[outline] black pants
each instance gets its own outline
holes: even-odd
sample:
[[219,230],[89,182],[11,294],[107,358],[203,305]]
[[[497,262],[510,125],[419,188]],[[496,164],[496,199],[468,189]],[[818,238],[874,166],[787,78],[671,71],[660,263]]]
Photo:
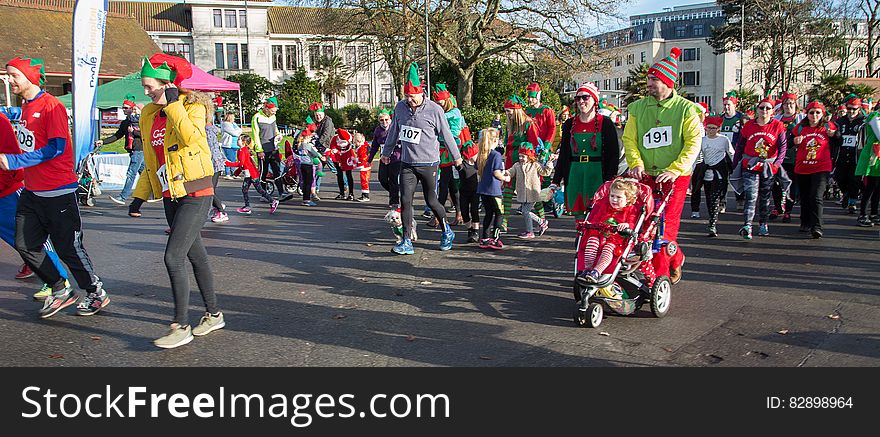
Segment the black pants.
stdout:
[[699,212],[701,203],[701,191],[705,186],[706,198],[708,204],[710,201],[710,192],[708,187],[703,180],[706,170],[708,166],[704,163],[698,163],[691,179],[691,212]]
[[503,220],[502,205],[502,198],[498,197],[483,195],[479,195],[485,208],[485,215],[483,221],[483,228],[481,232],[481,239],[489,238],[491,227],[491,238],[499,238],[501,225]]
[[261,180],[266,181],[268,173],[271,167],[272,175],[274,179],[274,183],[277,189],[276,193],[280,195],[285,192],[282,181],[282,175],[280,169],[280,164],[281,160],[279,152],[276,150],[269,152],[265,152],[265,156],[261,162]]
[[313,171],[315,167],[313,164],[309,163],[308,164],[302,163],[304,164],[300,164],[300,172],[302,183],[302,187],[303,201],[306,202],[311,200],[311,190],[313,182]]
[[878,203],[880,203],[880,177],[872,176],[865,176],[864,181],[863,190],[860,208],[861,215],[866,215],[867,208],[870,200],[870,215],[878,215]]
[[217,209],[218,211],[223,212],[225,209],[217,193],[216,187],[217,187],[221,173],[222,172],[216,172],[212,178],[212,182],[214,189],[214,194],[212,203],[213,207]]
[[353,183],[353,177],[352,170],[342,170],[337,167],[337,171],[336,176],[340,195],[345,195],[345,184],[347,180],[349,195],[353,196],[353,192],[354,188]]
[[452,166],[448,166],[446,167],[440,168],[438,199],[442,206],[446,204],[447,197],[451,198],[452,204],[458,212],[460,207],[459,200],[459,194],[455,183]]
[[[71,193],[55,197],[40,197],[27,190],[23,190],[19,199],[16,212],[16,228],[15,241],[16,249],[26,263],[43,282],[52,286],[55,292],[64,288],[64,280],[53,263],[44,250],[44,244],[47,239],[51,240],[59,257],[67,266],[80,288],[88,292],[95,292],[101,284],[99,279],[95,273],[93,265],[83,245],[81,222],[76,193]],[[204,222],[205,214],[200,218]]]
[[396,161],[388,164],[380,163],[378,171],[378,178],[381,185],[389,194],[389,205],[400,205],[400,195],[399,178],[401,166],[401,161]]
[[207,311],[211,313],[218,312],[212,272],[208,260],[208,255],[200,237],[200,232],[205,222],[205,217],[213,202],[210,196],[193,197],[185,196],[174,201],[169,198],[163,198],[166,219],[171,231],[165,249],[164,260],[169,276],[175,304],[175,316],[173,321],[183,326],[188,325],[188,310],[190,294],[190,283],[185,263],[185,257],[189,259],[193,272]]
[[772,189],[773,200],[775,209],[781,214],[792,211],[793,205],[793,199],[799,198],[797,178],[794,177],[794,164],[787,163],[783,163],[782,168],[792,181],[787,196],[783,193],[781,184],[777,178],[774,183]]
[[819,172],[811,174],[800,174],[796,175],[800,189],[800,195],[801,225],[809,229],[822,229],[823,204],[823,196],[828,180],[829,172]]
[[462,191],[459,193],[460,197],[460,208],[459,210],[465,223],[479,223],[480,219],[479,216],[480,198],[475,191]]
[[440,229],[443,230],[446,222],[446,214],[444,208],[437,199],[436,189],[436,185],[438,166],[412,166],[402,163],[400,173],[401,216],[403,221],[404,234],[407,238],[411,238],[411,231],[410,227],[413,220],[413,200],[416,186],[420,181],[423,191],[424,199],[441,225]]
[[861,186],[861,179],[855,176],[855,164],[850,165],[849,163],[840,163],[834,170],[834,177],[843,196],[844,201],[843,203],[844,207],[848,201],[853,201],[859,197],[859,193]]
[[261,197],[270,203],[274,200],[263,187],[259,181],[256,181],[249,177],[245,177],[242,183],[241,189],[244,201],[244,206],[249,208],[250,204],[249,191],[251,184]]

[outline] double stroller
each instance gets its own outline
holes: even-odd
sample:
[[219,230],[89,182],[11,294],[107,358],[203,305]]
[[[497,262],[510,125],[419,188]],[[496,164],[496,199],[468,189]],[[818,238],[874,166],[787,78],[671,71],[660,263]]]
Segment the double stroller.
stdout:
[[[663,189],[653,190],[647,185],[640,183],[636,201],[637,220],[633,228],[619,231],[614,227],[589,214],[583,222],[578,223],[577,252],[575,263],[573,290],[576,302],[573,317],[578,326],[598,327],[601,323],[606,309],[620,315],[629,315],[639,311],[644,303],[649,303],[651,311],[658,318],[666,315],[669,309],[672,285],[668,277],[655,275],[651,259],[669,242],[662,239],[664,224],[664,213],[672,193],[672,184],[664,184]],[[622,237],[623,242],[615,251],[615,255],[608,267],[594,283],[578,274],[590,266],[585,266],[585,248],[588,237],[601,232],[614,232]],[[593,198],[590,209],[609,194],[612,181],[608,181],[599,188]]]

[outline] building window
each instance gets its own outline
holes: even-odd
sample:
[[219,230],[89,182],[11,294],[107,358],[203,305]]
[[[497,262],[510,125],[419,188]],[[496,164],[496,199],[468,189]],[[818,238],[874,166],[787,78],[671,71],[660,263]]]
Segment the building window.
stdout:
[[867,55],[867,48],[865,47],[858,47],[857,50],[857,56],[860,57],[866,57]]
[[227,52],[226,54],[227,64],[227,69],[239,69],[238,44],[226,44],[226,48]]
[[247,11],[245,10],[239,10],[239,27],[242,28],[247,28]]
[[598,89],[599,87],[600,83],[597,79],[595,82],[594,80],[594,84]]
[[807,82],[813,82],[814,80],[814,71],[812,70],[806,70],[804,73],[804,80]]
[[735,72],[735,79],[736,83],[741,85],[742,83],[742,70],[740,69],[736,69]]
[[675,26],[674,31],[675,29],[675,36],[681,38],[686,36],[686,26]]
[[241,68],[244,69],[249,69],[249,52],[248,45],[246,44],[241,44]]
[[177,45],[177,52],[182,55],[183,55],[185,59],[189,62],[193,62],[192,57],[191,48],[191,44],[181,43]]
[[645,39],[646,35],[646,30],[644,29],[639,29],[637,32],[637,40],[640,41]]
[[335,55],[334,45],[324,45],[322,54],[325,59],[330,59],[334,57]]
[[176,47],[174,43],[163,43],[162,46],[162,51],[166,53],[171,53],[176,51]]
[[237,28],[237,10],[225,10],[225,26],[228,28]]
[[222,27],[223,23],[222,22],[222,11],[219,9],[214,9],[213,12],[213,19],[214,27]]
[[360,103],[364,103],[369,105],[371,103],[371,99],[370,84],[360,84],[359,87],[359,91]]
[[687,48],[682,50],[682,61],[691,61],[700,60],[700,48]]
[[627,65],[632,65],[634,62],[634,54],[628,54],[627,57]]
[[347,103],[355,103],[358,101],[357,98],[357,85],[351,84],[350,83],[347,87],[346,97]]
[[616,90],[620,90],[622,81],[621,78],[615,78],[614,81],[614,89]]
[[683,72],[681,76],[682,84],[685,86],[700,86],[700,71],[694,72]]
[[603,81],[603,90],[609,90],[611,86],[611,82],[610,79],[606,79],[604,80]]
[[599,44],[599,48],[601,49],[605,49],[607,46],[607,40],[604,38],[600,40]]
[[703,34],[703,30],[704,28],[702,24],[695,24],[693,27],[693,35],[696,36],[702,36]]
[[753,70],[752,73],[751,78],[751,82],[758,83],[762,82],[763,74],[762,70]]
[[620,58],[619,57],[614,60],[614,64],[616,67],[620,67],[622,63]]
[[393,103],[393,92],[392,85],[386,84],[381,86],[381,95],[380,93],[381,104],[385,105],[389,105]]
[[865,76],[865,70],[861,70],[861,69],[859,70],[854,70],[854,75],[852,75],[856,78],[864,78]]
[[356,67],[357,62],[356,55],[356,46],[350,45],[345,47],[345,62],[348,67],[353,71]]
[[225,67],[224,56],[223,43],[215,43],[215,69],[224,69]]
[[286,45],[285,48],[285,57],[286,61],[285,66],[287,70],[295,70],[297,67],[297,60],[296,56],[297,54],[295,45]]
[[358,62],[361,68],[365,68],[369,63],[370,55],[369,57],[370,47],[365,45],[362,45],[357,47],[358,58]]
[[760,47],[757,46],[753,48],[753,56],[756,57],[761,57],[763,53],[763,49]]
[[640,61],[641,63],[645,63],[646,61],[646,52],[644,51],[641,52]]
[[283,70],[283,46],[279,45],[272,45],[272,70]]
[[315,69],[319,63],[320,59],[320,47],[317,45],[309,45],[309,60],[310,68]]

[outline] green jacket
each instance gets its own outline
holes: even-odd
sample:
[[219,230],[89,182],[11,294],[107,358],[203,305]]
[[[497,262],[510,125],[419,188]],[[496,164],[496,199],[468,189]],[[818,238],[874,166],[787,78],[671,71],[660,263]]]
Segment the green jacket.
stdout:
[[[701,122],[694,103],[680,96],[674,90],[672,96],[660,102],[649,95],[627,106],[629,113],[623,135],[623,141],[627,163],[630,168],[641,166],[649,175],[656,176],[665,171],[670,171],[679,176],[688,175],[692,172],[694,162],[700,151],[701,142],[700,127]],[[650,130],[652,135],[646,137]]]
[[868,114],[865,124],[865,140],[864,145],[860,153],[859,158],[855,172],[855,176],[865,176],[880,177],[880,157],[876,157],[874,151],[874,143],[880,143],[880,113],[875,112]]

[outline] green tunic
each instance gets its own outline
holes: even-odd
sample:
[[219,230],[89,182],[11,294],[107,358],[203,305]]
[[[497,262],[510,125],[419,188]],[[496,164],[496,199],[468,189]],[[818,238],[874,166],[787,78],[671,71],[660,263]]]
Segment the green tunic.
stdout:
[[875,156],[873,144],[880,142],[878,135],[880,128],[880,113],[874,112],[867,116],[865,124],[865,143],[860,153],[859,158],[855,172],[855,176],[865,176],[880,177],[880,159],[871,159]]
[[[597,132],[574,132],[578,128],[573,123],[571,137],[571,162],[566,189],[566,205],[571,212],[584,212],[594,194],[603,183],[602,162],[602,140],[601,129]],[[595,123],[586,123],[588,130],[594,130]]]

